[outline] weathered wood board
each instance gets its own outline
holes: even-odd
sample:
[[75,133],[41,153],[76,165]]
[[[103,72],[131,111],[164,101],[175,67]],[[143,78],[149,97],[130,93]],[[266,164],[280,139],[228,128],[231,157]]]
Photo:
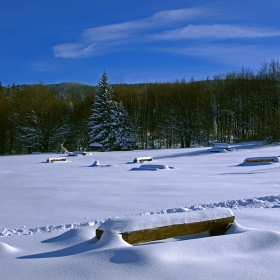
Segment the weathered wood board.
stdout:
[[269,162],[272,163],[279,162],[279,158],[277,157],[258,157],[254,158],[249,158],[245,159],[244,163],[265,163]]
[[[211,236],[218,235],[223,235],[234,221],[235,217],[233,216],[223,218],[210,220],[191,223],[181,224],[176,224],[160,227],[146,229],[129,232],[121,232],[122,237],[127,243],[131,244],[135,244],[154,241],[169,238],[190,234],[200,233],[208,230]],[[96,229],[96,238],[100,239],[104,231],[100,229]]]
[[50,162],[50,163],[63,161],[67,161],[67,158],[63,157],[59,158],[48,158],[46,162]]
[[142,163],[148,161],[153,161],[153,158],[151,157],[138,157],[136,158],[135,158],[133,162],[136,163]]

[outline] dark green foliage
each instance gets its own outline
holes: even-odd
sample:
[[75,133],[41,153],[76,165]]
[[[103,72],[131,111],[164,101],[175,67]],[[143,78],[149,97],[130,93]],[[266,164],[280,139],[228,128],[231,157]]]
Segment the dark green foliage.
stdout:
[[89,120],[89,142],[92,143],[96,142],[102,144],[105,151],[122,150],[130,150],[136,148],[136,141],[129,126],[128,115],[125,110],[121,103],[114,101],[113,100],[112,90],[111,86],[108,82],[107,75],[104,73],[98,85],[95,96],[93,105],[92,114]]

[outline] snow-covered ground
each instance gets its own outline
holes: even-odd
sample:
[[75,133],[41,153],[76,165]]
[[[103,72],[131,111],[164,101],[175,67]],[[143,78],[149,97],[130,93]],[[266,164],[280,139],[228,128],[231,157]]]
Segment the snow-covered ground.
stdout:
[[[0,279],[259,279],[278,279],[280,271],[279,263],[280,259],[280,163],[244,165],[244,158],[271,156],[280,156],[280,145],[263,146],[258,143],[234,144],[235,151],[223,153],[209,153],[210,148],[170,149],[106,153],[94,152],[85,156],[69,156],[66,162],[46,163],[47,158],[61,157],[63,155],[51,154],[0,156]],[[113,217],[130,217],[144,215],[166,215],[173,213],[205,210],[216,207],[226,207],[231,209],[236,218],[235,223],[224,236],[208,237],[207,233],[179,237],[145,244],[131,245],[125,242],[116,234],[105,234],[98,242],[95,237],[95,230],[104,222]],[[144,163],[132,163],[135,157],[152,157],[155,161]],[[144,164],[156,164],[158,168],[139,168]],[[93,165],[94,161],[99,161],[100,165]]]

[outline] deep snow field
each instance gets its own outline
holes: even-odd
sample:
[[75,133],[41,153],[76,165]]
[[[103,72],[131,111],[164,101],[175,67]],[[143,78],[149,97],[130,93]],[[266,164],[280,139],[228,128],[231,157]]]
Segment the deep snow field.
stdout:
[[[93,151],[85,156],[68,156],[66,162],[46,163],[47,158],[66,156],[55,154],[44,154],[0,156],[0,279],[278,279],[280,271],[280,163],[246,165],[242,164],[245,158],[267,156],[280,156],[280,145],[263,146],[259,142],[234,144],[235,151],[223,153],[209,153],[210,148],[170,149],[102,153]],[[95,229],[110,218],[131,216],[148,215],[167,215],[171,213],[202,211],[216,207],[229,207],[235,216],[235,222],[224,236],[209,237],[207,233],[186,236],[130,246],[117,235],[106,235],[97,241],[95,237]],[[171,169],[149,170],[139,168],[142,164],[133,162],[135,157],[153,156],[154,161],[145,164],[167,165]],[[99,161],[100,166],[91,166],[95,161]]]

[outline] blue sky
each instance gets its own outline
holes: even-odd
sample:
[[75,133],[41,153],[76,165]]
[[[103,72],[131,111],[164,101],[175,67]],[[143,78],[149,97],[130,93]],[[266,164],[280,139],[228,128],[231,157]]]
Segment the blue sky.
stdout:
[[195,1],[145,0],[138,1],[128,0],[50,0],[46,1],[30,0],[2,0],[0,4],[0,82],[5,86],[12,83],[21,84],[75,82],[96,85],[105,70],[111,83],[171,82],[177,79],[203,79],[232,71],[238,71],[242,66],[256,71],[263,61],[280,60],[280,0],[223,0],[219,1],[199,0]]

